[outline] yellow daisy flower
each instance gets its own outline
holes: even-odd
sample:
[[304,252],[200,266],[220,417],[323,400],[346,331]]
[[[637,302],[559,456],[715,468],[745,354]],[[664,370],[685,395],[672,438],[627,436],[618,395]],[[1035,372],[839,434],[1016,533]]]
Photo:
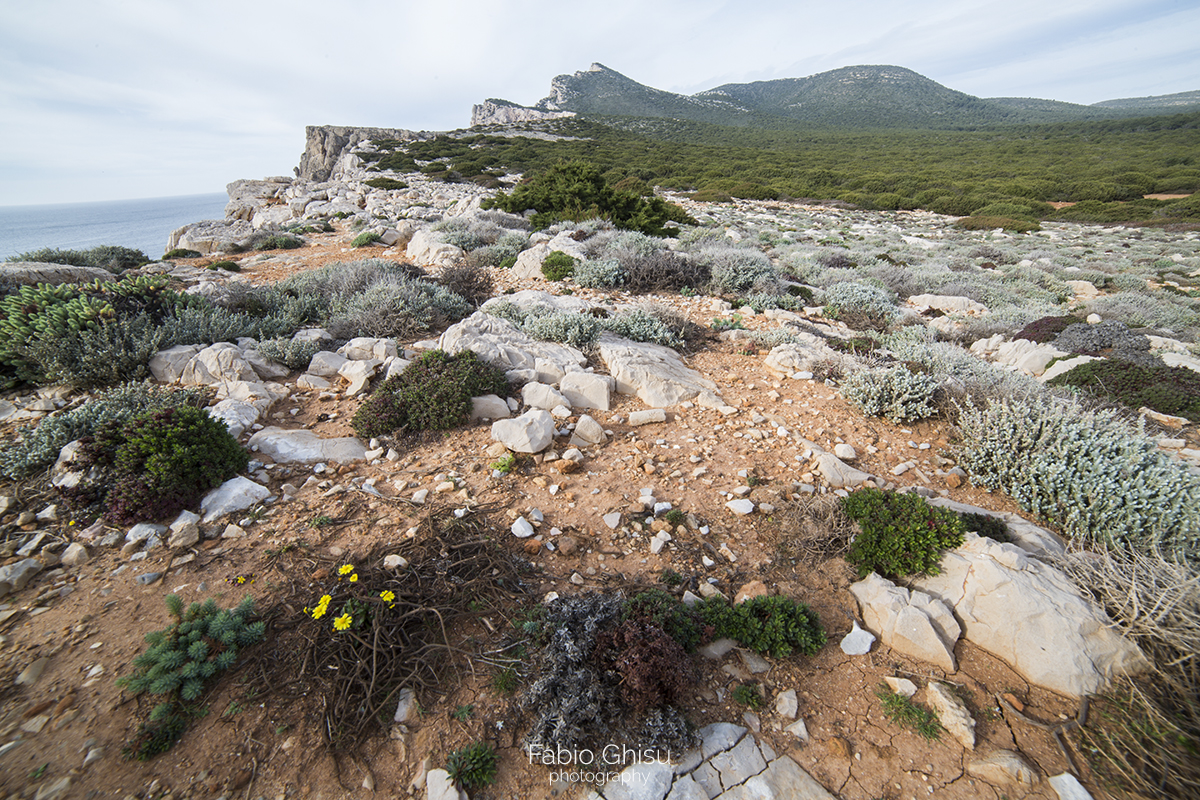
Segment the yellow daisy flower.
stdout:
[[340,631],[348,629],[351,625],[353,621],[352,615],[348,613],[342,613],[344,614],[334,619],[334,629]]

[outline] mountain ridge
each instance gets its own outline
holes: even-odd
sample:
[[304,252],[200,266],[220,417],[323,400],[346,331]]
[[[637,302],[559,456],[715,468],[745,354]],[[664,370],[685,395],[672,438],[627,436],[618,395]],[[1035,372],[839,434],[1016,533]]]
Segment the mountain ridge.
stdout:
[[687,96],[646,86],[596,61],[588,69],[553,77],[549,94],[530,107],[495,98],[473,108],[471,125],[503,124],[519,110],[530,117],[571,114],[688,120],[723,125],[775,128],[971,128],[1010,124],[1048,123],[1176,112],[1200,106],[1200,91],[1148,97],[1116,99],[1088,105],[1038,98],[980,98],[949,88],[910,69],[892,65],[860,65],[844,67],[805,77],[725,84]]

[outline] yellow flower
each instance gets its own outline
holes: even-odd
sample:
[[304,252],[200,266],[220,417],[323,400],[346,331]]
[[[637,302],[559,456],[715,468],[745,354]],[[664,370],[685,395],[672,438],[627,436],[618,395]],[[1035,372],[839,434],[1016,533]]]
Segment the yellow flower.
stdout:
[[380,592],[380,596],[385,602],[392,603],[395,599],[395,594],[390,590],[385,590]]
[[358,575],[355,573],[350,576],[349,580],[352,584],[358,581]]
[[330,595],[327,594],[322,596],[316,607],[312,610],[311,615],[314,619],[318,619],[324,616],[332,599]]
[[334,629],[339,631],[348,629],[351,625],[353,621],[352,616],[348,613],[344,613],[334,620]]
[[344,564],[339,568],[338,573],[340,575],[345,575],[351,573],[354,569],[353,564]]

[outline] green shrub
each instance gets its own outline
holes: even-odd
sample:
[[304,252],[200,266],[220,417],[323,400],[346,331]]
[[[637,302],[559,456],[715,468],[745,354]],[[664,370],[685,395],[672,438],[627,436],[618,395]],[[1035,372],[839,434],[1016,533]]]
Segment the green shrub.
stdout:
[[806,605],[783,596],[758,596],[732,607],[722,598],[713,598],[696,606],[705,624],[713,627],[713,638],[733,638],[744,646],[763,654],[768,654],[775,658],[784,658],[796,651],[808,656],[815,655],[826,642],[826,635],[821,627],[817,615]]
[[261,641],[265,631],[265,621],[249,622],[254,613],[253,598],[247,597],[234,609],[219,609],[214,600],[191,604],[185,612],[179,595],[171,594],[164,599],[173,621],[169,628],[147,634],[148,649],[134,658],[132,674],[119,678],[116,683],[136,695],[146,692],[168,696],[153,711],[123,752],[128,757],[147,760],[171,747],[182,735],[186,724],[183,720],[184,704],[198,701],[206,684],[236,664],[240,649]]
[[378,177],[364,181],[365,184],[374,188],[386,190],[400,190],[409,188],[407,183],[402,181],[387,177]]
[[196,507],[205,493],[246,468],[250,456],[228,432],[224,423],[211,417],[205,410],[184,406],[146,412],[119,427],[109,426],[83,441],[83,466],[100,468],[102,474],[97,482],[83,489],[81,494],[99,491],[109,522],[120,525],[171,517],[188,508]]
[[355,237],[352,241],[351,246],[356,248],[365,247],[380,241],[382,237],[381,234],[375,231],[364,231]]
[[1047,382],[1049,385],[1079,387],[1097,395],[1115,400],[1134,410],[1144,406],[1165,414],[1185,417],[1194,422],[1200,422],[1200,374],[1185,367],[1170,367],[1163,365],[1141,365],[1120,360],[1102,359],[1081,364]]
[[320,351],[323,346],[321,342],[310,340],[297,340],[288,336],[260,341],[256,348],[259,354],[268,359],[287,366],[291,370],[302,370],[306,369],[315,353]]
[[856,568],[861,578],[873,571],[889,578],[899,578],[911,575],[939,575],[942,551],[962,545],[964,526],[958,515],[946,509],[932,507],[916,493],[900,493],[864,487],[842,499],[841,506],[845,513],[859,524],[862,532],[856,536],[846,557]]
[[885,716],[891,721],[914,729],[919,735],[928,740],[939,739],[942,728],[933,712],[927,708],[916,703],[908,697],[894,692],[885,683],[876,688],[876,696],[880,701]]
[[258,242],[254,245],[254,249],[260,251],[291,249],[301,248],[304,244],[303,240],[298,237],[286,234],[275,234],[267,237]]
[[[182,308],[202,305],[205,301],[168,289],[168,279],[162,276],[143,276],[113,281],[96,281],[85,284],[73,284],[22,286],[14,293],[0,299],[0,381],[10,386],[20,382],[44,383],[48,377],[37,353],[53,352],[58,345],[86,330],[93,330],[113,320],[146,314],[152,327]],[[64,359],[58,358],[60,372]]]
[[1024,233],[1042,230],[1037,222],[1026,219],[1019,219],[1002,216],[969,216],[956,221],[954,227],[966,230],[989,230],[1002,229],[1015,232]]
[[[1027,220],[1034,220],[1041,216],[1042,204],[1036,210],[1031,206],[1009,202],[993,202],[972,212],[972,216],[979,217],[1006,217]],[[1046,209],[1053,210],[1047,204]]]
[[765,706],[765,701],[758,683],[740,683],[732,692],[731,697],[737,704],[746,706],[755,711],[760,710]]
[[349,338],[364,336],[402,338],[415,334],[441,329],[469,315],[473,309],[467,300],[442,286],[427,280],[393,277],[381,279],[359,292],[335,295],[331,304],[334,309],[325,326],[334,337]]
[[167,252],[163,257],[165,259],[171,259],[176,258],[185,259],[200,258],[203,254],[195,250],[184,248],[176,248]]
[[899,316],[899,312],[890,293],[882,288],[868,284],[856,282],[835,283],[823,292],[824,313],[827,317],[842,321],[856,330],[884,330]]
[[730,203],[734,200],[730,194],[713,188],[703,188],[691,194],[690,199],[697,202],[724,203]]
[[587,259],[582,261],[576,266],[573,277],[578,286],[590,288],[616,288],[622,286],[627,278],[627,274],[619,261],[611,258],[597,260]]
[[242,267],[236,262],[228,260],[220,260],[210,263],[206,268],[210,270],[223,270],[231,272],[240,272]]
[[489,394],[508,396],[509,388],[503,371],[481,361],[470,351],[464,351],[452,356],[439,349],[424,355],[398,375],[385,381],[359,408],[352,421],[355,432],[364,439],[396,433],[412,433],[425,430],[444,430],[464,424],[470,420],[471,397]]
[[162,387],[147,383],[131,383],[99,393],[85,404],[44,417],[33,430],[25,430],[19,438],[0,449],[0,475],[10,479],[25,478],[52,465],[65,445],[74,440],[93,435],[104,429],[121,427],[127,422],[148,412],[181,406],[198,407],[206,404],[209,390],[204,387],[182,389]]
[[928,418],[938,413],[935,402],[940,389],[940,382],[932,376],[921,372],[914,372],[902,364],[890,367],[860,370],[845,378],[841,386],[842,394],[865,414],[872,416],[882,416],[896,423]]
[[471,790],[481,789],[495,782],[498,760],[494,747],[490,743],[480,741],[451,752],[445,767],[451,779],[466,789]]
[[1081,318],[1074,316],[1049,316],[1038,319],[1030,323],[1012,337],[1015,339],[1024,339],[1039,343],[1045,343],[1052,342],[1058,334],[1062,332],[1072,325],[1085,322]]
[[49,248],[24,253],[8,258],[9,262],[26,261],[103,268],[115,273],[140,266],[152,260],[140,251],[118,246],[105,245],[95,247],[85,251],[65,250]]
[[1157,550],[1172,559],[1200,563],[1200,480],[1183,463],[1160,451],[1154,441],[1124,423],[1112,411],[1086,411],[1073,403],[1050,399],[995,401],[982,408],[960,408],[958,426],[962,442],[957,461],[979,486],[1008,493],[1024,508],[1048,520],[1069,536],[1142,552]]
[[573,275],[576,262],[575,258],[561,251],[553,251],[547,255],[542,264],[541,271],[547,280],[560,281]]
[[677,231],[666,226],[671,221],[697,224],[679,208],[656,197],[645,199],[634,192],[616,190],[606,182],[600,169],[580,161],[561,162],[541,173],[527,178],[509,195],[502,191],[491,201],[485,201],[485,206],[520,214],[529,209],[536,210],[531,222],[539,230],[562,220],[579,221],[596,218],[609,219],[615,226],[657,236]]

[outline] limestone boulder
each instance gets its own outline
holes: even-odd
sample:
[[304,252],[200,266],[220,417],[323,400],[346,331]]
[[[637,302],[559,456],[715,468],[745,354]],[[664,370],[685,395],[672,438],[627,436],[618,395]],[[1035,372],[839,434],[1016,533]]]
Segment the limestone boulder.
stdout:
[[572,447],[584,447],[604,443],[607,439],[607,435],[599,422],[589,415],[582,415],[577,423],[569,443]]
[[536,377],[539,361],[555,365],[563,374],[580,370],[587,360],[582,352],[566,345],[535,340],[506,320],[491,315],[481,310],[447,329],[438,340],[438,347],[451,355],[469,349],[482,360],[508,372],[527,369],[531,379]]
[[569,402],[564,395],[549,385],[537,382],[525,384],[522,390],[522,401],[526,406],[548,410],[564,405],[569,406]]
[[271,494],[268,488],[242,476],[238,476],[225,482],[204,496],[201,502],[201,511],[204,523],[209,523],[226,514],[247,509],[269,498]]
[[533,409],[515,418],[498,420],[493,423],[491,431],[493,440],[503,443],[510,451],[526,453],[538,453],[547,448],[553,440],[555,429],[554,419],[547,410]]
[[322,438],[310,431],[302,429],[283,429],[276,427],[267,427],[251,436],[248,444],[258,452],[271,457],[276,463],[315,463],[322,462],[347,463],[363,460],[367,451],[363,443],[354,437]]
[[0,283],[23,285],[75,283],[86,283],[98,280],[106,281],[115,279],[114,273],[100,267],[77,266],[40,262],[18,261],[20,262],[0,262]]
[[1013,543],[1031,555],[1041,555],[1058,556],[1065,552],[1064,540],[1054,533],[1027,520],[1013,512],[999,512],[956,501],[943,497],[935,497],[928,500],[931,505],[947,508],[960,514],[977,514],[994,517],[1004,522],[1007,527],[1007,532]]
[[223,381],[235,381],[258,382],[258,375],[242,355],[241,349],[230,343],[220,342],[203,349],[188,362],[180,376],[180,382],[185,385],[215,385]]
[[177,383],[180,379],[191,360],[204,348],[200,345],[178,345],[156,353],[149,361],[149,368],[155,380],[165,383]]
[[994,362],[1013,367],[1027,375],[1038,376],[1043,374],[1052,360],[1069,354],[1048,344],[1040,344],[1024,339],[1017,339],[1000,345],[993,354]]
[[437,233],[429,229],[422,229],[415,232],[409,241],[406,250],[406,255],[412,262],[422,266],[432,266],[443,267],[450,266],[456,263],[462,258],[463,252],[461,248],[443,241]]
[[611,377],[587,372],[572,372],[563,376],[559,382],[559,390],[572,408],[605,410],[610,410],[610,398],[614,381]]
[[224,422],[231,436],[238,437],[258,421],[260,414],[260,409],[253,404],[238,400],[226,399],[220,401],[208,409],[209,416]]
[[1029,682],[1074,698],[1099,692],[1115,675],[1138,673],[1149,666],[1141,651],[1117,632],[1103,611],[1084,598],[1078,588],[1060,571],[1032,557],[1015,545],[996,542],[969,532],[963,545],[943,556],[940,575],[915,578],[911,586],[952,606],[965,638],[1005,661]]
[[492,420],[511,418],[511,412],[507,403],[504,399],[496,395],[485,395],[472,398],[472,404],[471,419],[487,419]]
[[349,341],[337,350],[337,354],[351,360],[366,360],[375,359],[381,363],[390,357],[395,357],[399,355],[396,340],[389,338],[365,337],[357,337]]
[[206,255],[216,252],[247,249],[257,229],[246,219],[224,219],[222,220],[208,220],[190,224],[177,229],[169,235],[167,247],[168,251],[179,248],[194,250]]
[[261,380],[275,380],[287,377],[290,373],[290,369],[285,365],[271,360],[263,356],[255,348],[245,348],[242,353],[243,357]]
[[319,351],[311,357],[306,373],[312,375],[328,378],[337,375],[339,370],[350,360],[341,354],[328,351]]
[[929,594],[900,587],[874,572],[865,578],[851,585],[850,590],[859,603],[866,628],[880,637],[883,643],[902,654],[932,663],[948,673],[957,671],[953,648],[961,633],[961,628],[947,604]]
[[597,340],[597,352],[615,381],[616,390],[623,394],[635,394],[648,406],[662,408],[675,405],[684,401],[694,400],[707,407],[717,407],[722,405],[717,384],[686,366],[678,353],[668,347],[642,342],[636,342],[605,332]]

